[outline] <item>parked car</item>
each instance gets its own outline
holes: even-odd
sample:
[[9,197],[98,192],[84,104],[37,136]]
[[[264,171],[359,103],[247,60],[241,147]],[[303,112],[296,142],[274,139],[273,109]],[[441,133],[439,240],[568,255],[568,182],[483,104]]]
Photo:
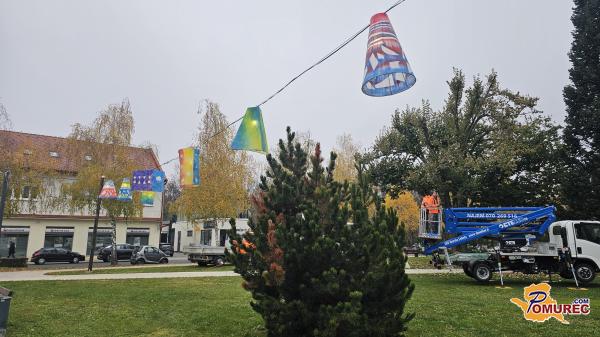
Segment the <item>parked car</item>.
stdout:
[[416,257],[420,256],[418,255],[423,253],[421,247],[416,244],[409,247],[404,247],[403,249],[406,256],[410,255],[414,255]]
[[159,249],[167,255],[171,257],[174,255],[174,251],[173,246],[169,243],[160,243],[159,245]]
[[85,256],[67,249],[61,248],[42,248],[33,253],[32,259],[30,260],[36,264],[40,264],[42,265],[48,262],[61,262],[78,263],[85,260]]
[[[117,260],[128,260],[130,259],[135,248],[135,246],[130,244],[116,244],[117,252]],[[103,260],[101,261],[107,262],[111,261],[112,249],[112,245],[107,245],[109,246],[104,247],[99,251],[98,255],[98,259]]]
[[168,263],[168,259],[166,254],[159,249],[155,247],[151,246],[142,246],[142,247],[134,251],[130,259],[132,265],[138,264],[153,263]]

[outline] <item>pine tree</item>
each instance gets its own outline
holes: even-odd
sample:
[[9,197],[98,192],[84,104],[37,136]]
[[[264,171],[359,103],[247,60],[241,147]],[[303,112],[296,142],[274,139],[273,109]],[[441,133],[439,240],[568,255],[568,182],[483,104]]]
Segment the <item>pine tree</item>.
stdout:
[[404,307],[415,289],[404,270],[406,259],[402,253],[405,237],[403,225],[399,224],[396,212],[383,206],[382,201],[369,184],[367,177],[360,168],[358,183],[336,182],[333,178],[336,155],[332,152],[328,167],[323,167],[320,145],[316,145],[314,155],[309,158],[288,127],[287,142],[280,140],[278,158],[267,156],[269,167],[265,176],[261,177],[260,192],[254,199],[258,213],[250,222],[251,231],[241,236],[237,235],[233,218],[230,242],[233,248],[229,254],[237,273],[242,274],[244,288],[252,293],[252,308],[263,317],[269,336],[342,336],[346,337],[385,336],[400,336],[406,329],[406,325],[414,315],[404,313]]
[[565,216],[578,219],[600,219],[600,182],[600,98],[598,94],[600,90],[600,0],[576,0],[572,19],[575,29],[573,33],[574,38],[569,56],[572,63],[570,74],[571,84],[564,88],[564,97],[567,108],[566,126],[564,131],[565,153],[565,170],[562,195],[566,209]]

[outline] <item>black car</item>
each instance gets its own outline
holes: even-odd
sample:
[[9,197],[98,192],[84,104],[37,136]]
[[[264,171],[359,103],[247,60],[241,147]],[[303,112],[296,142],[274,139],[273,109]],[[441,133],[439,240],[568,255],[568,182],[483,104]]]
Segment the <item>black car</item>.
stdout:
[[[136,246],[129,244],[116,244],[117,256],[117,260],[129,260]],[[111,261],[112,249],[112,244],[102,248],[98,253],[98,259],[103,260],[101,261],[107,262]]]
[[81,261],[85,261],[85,256],[67,249],[61,248],[43,248],[36,251],[33,255],[31,259],[32,263],[44,265],[46,262],[61,262],[78,263]]
[[171,257],[175,254],[174,253],[173,246],[169,243],[160,243],[159,245],[159,249],[167,255]]

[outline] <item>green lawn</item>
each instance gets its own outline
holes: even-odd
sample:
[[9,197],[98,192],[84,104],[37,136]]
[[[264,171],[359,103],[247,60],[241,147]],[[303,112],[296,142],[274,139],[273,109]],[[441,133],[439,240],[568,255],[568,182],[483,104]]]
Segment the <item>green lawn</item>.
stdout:
[[[16,291],[11,308],[8,337],[27,336],[206,336],[224,337],[229,336],[266,336],[261,328],[261,318],[249,307],[250,295],[240,287],[240,277],[224,277],[218,278],[81,281],[6,282],[1,285]],[[496,289],[493,284],[481,285],[462,275],[411,276],[417,288],[406,310],[416,312],[417,316],[410,324],[408,336],[520,336],[600,336],[600,304],[597,308],[594,303],[600,303],[600,285],[597,280],[586,292],[568,291],[569,282],[562,282],[553,286],[552,296],[561,303],[566,303],[577,297],[590,297],[592,304],[591,316],[567,317],[571,324],[563,325],[554,320],[543,323],[534,323],[524,320],[520,310],[508,300],[512,297],[522,297],[523,287],[538,279],[510,278],[507,282],[513,289]]]
[[407,263],[410,265],[410,269],[432,269],[434,268],[432,264],[430,264],[431,259],[432,260],[431,256],[418,256],[420,257],[409,256],[408,259]]
[[79,270],[73,270],[53,271],[45,273],[47,275],[76,275],[99,274],[111,274],[134,273],[180,272],[193,272],[216,271],[233,271],[233,266],[229,265],[218,267],[200,267],[197,265],[176,265],[174,266],[148,267],[129,268],[125,267],[111,268],[97,268],[90,272]]

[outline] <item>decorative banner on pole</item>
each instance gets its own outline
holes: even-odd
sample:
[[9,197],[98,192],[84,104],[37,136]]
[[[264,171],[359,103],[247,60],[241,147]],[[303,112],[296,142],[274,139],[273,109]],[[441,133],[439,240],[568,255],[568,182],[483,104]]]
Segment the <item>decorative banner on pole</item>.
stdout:
[[247,150],[265,154],[268,153],[268,145],[261,111],[259,107],[248,107],[236,135],[231,144],[231,148],[235,150]]
[[142,191],[141,194],[141,204],[145,207],[152,207],[154,204],[154,198],[155,192],[149,191]]
[[129,178],[123,178],[122,184],[121,184],[117,198],[117,200],[122,201],[132,201],[131,186]]
[[152,191],[152,180],[153,170],[137,170],[133,172],[132,189],[134,191]]
[[180,183],[181,187],[190,187],[199,186],[200,182],[200,149],[192,147],[187,148],[181,149],[178,151],[179,155],[180,169]]
[[117,198],[117,194],[114,183],[112,180],[106,180],[103,186],[99,196],[100,199],[115,199]]
[[165,173],[162,171],[155,169],[152,174],[152,181],[151,183],[153,192],[163,192],[164,188]]
[[366,95],[378,97],[392,95],[407,90],[415,84],[416,80],[388,17],[386,13],[379,13],[372,16],[370,23],[368,43],[365,66],[365,74],[362,86],[362,90]]

